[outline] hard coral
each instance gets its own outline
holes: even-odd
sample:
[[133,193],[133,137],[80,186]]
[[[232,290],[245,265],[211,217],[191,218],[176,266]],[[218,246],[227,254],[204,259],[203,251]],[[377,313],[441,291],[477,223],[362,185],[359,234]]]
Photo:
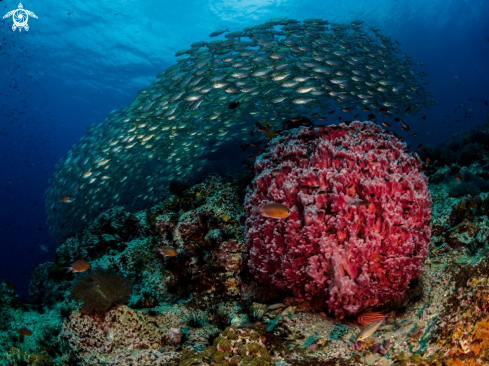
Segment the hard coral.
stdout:
[[113,305],[117,305],[125,303],[129,298],[132,286],[126,278],[120,275],[112,273],[103,269],[96,269],[80,277],[73,287],[71,293],[71,297],[76,301],[83,302],[83,309],[88,312],[94,313],[107,311]]
[[[262,282],[292,291],[298,297],[322,299],[332,313],[339,317],[355,313],[369,306],[378,306],[396,298],[408,289],[409,281],[421,272],[423,259],[427,257],[430,234],[431,197],[427,188],[427,178],[417,170],[422,166],[417,156],[406,153],[404,144],[372,123],[352,122],[349,127],[345,124],[314,129],[301,128],[271,141],[268,151],[256,160],[255,167],[257,175],[247,193],[245,204],[247,234],[247,246],[250,252],[249,270]],[[288,218],[281,220],[267,218],[253,211],[251,207],[277,201],[289,207],[292,212]]]
[[272,364],[272,359],[265,345],[266,338],[254,330],[246,330],[235,327],[227,327],[220,336],[214,339],[213,345],[198,353],[183,353],[181,359],[179,366],[202,365],[208,364],[215,365],[267,366]]
[[125,306],[120,306],[108,311],[99,321],[90,316],[86,316],[80,311],[75,312],[64,324],[61,336],[67,341],[72,348],[77,350],[79,356],[83,361],[83,365],[122,365],[129,361],[134,366],[139,365],[143,366],[164,364],[176,354],[170,347],[170,352],[164,353],[156,352],[164,346],[164,340],[168,330],[161,317],[149,319],[145,312],[137,312]]

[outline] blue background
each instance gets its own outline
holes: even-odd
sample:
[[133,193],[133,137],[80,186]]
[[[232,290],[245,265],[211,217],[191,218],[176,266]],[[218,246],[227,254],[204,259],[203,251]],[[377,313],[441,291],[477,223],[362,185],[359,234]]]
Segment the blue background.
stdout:
[[[38,19],[29,18],[29,31],[12,31],[12,17],[0,20],[0,278],[13,281],[22,295],[26,294],[28,280],[36,263],[52,258],[56,244],[49,238],[44,211],[44,192],[55,164],[85,133],[90,123],[103,120],[111,110],[127,106],[141,89],[149,85],[156,75],[175,62],[174,54],[194,42],[221,39],[207,37],[210,33],[219,29],[234,31],[262,23],[271,18],[286,17],[295,19],[320,18],[341,24],[363,19],[365,25],[379,28],[383,34],[400,41],[402,51],[413,56],[413,61],[427,63],[417,69],[429,72],[427,88],[435,94],[438,103],[405,120],[419,136],[405,139],[410,144],[436,144],[463,130],[472,128],[489,115],[489,108],[483,102],[489,99],[489,0],[379,0],[375,1],[345,0],[256,0],[118,1],[104,2],[87,0],[75,2],[46,0],[24,2],[24,8],[38,15]],[[18,7],[18,1],[5,0],[0,2],[1,16]],[[48,255],[40,249],[39,243],[51,249]],[[397,126],[393,130],[402,135]]]

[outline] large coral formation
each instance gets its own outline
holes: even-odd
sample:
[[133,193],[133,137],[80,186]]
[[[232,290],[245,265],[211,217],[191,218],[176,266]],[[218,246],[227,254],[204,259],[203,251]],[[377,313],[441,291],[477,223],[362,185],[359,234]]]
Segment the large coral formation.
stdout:
[[207,180],[205,184],[197,185],[187,191],[187,199],[191,198],[193,203],[184,203],[187,208],[186,212],[177,208],[167,209],[174,205],[174,198],[163,203],[160,207],[156,207],[155,212],[162,212],[155,217],[155,226],[159,235],[158,244],[173,247],[177,250],[178,256],[169,258],[162,258],[165,267],[164,272],[169,290],[183,292],[187,291],[193,295],[192,303],[198,302],[210,305],[233,299],[240,299],[242,279],[240,275],[244,268],[246,257],[242,234],[239,228],[239,218],[242,206],[238,203],[235,187],[225,185],[221,178],[214,177]]
[[79,356],[83,361],[85,365],[97,365],[101,364],[118,365],[130,360],[136,365],[159,364],[170,360],[175,357],[175,351],[169,348],[165,354],[159,352],[170,333],[172,324],[165,321],[166,317],[152,317],[143,312],[137,312],[123,305],[109,311],[100,319],[82,313],[78,311],[71,315],[64,324],[61,336],[66,339],[73,349],[76,349]]
[[[250,251],[249,269],[260,281],[282,288],[290,289],[299,297],[324,299],[328,309],[338,317],[353,314],[369,306],[378,306],[396,298],[408,289],[409,281],[421,273],[423,260],[426,256],[430,235],[431,198],[427,188],[427,178],[420,173],[421,164],[417,157],[406,152],[404,144],[391,134],[371,123],[354,122],[349,125],[331,126],[314,129],[301,128],[272,141],[266,153],[256,160],[256,177],[247,193],[245,205],[247,216],[247,246]],[[268,219],[253,212],[252,206],[278,201],[291,209],[292,214],[285,220]]]

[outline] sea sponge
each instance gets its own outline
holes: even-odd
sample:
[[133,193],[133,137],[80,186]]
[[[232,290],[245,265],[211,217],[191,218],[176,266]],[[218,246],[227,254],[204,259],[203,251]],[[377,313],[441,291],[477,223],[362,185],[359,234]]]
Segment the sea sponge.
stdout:
[[[428,180],[418,169],[423,167],[418,157],[405,151],[405,145],[390,133],[371,123],[354,122],[349,125],[321,126],[317,129],[299,128],[271,141],[268,149],[255,163],[256,177],[248,189],[245,202],[246,220],[246,244],[250,254],[249,269],[258,281],[292,291],[296,297],[322,300],[326,308],[338,317],[354,314],[368,307],[381,305],[398,297],[408,289],[409,281],[421,273],[422,261],[427,257],[430,234],[431,199],[427,186]],[[291,216],[281,220],[264,217],[252,207],[273,202],[282,203],[291,210]]]
[[95,313],[107,311],[113,305],[119,305],[125,303],[129,298],[131,293],[132,285],[126,278],[122,276],[103,269],[98,268],[80,277],[73,286],[71,293],[71,298],[76,301],[83,302],[83,309],[88,312]]

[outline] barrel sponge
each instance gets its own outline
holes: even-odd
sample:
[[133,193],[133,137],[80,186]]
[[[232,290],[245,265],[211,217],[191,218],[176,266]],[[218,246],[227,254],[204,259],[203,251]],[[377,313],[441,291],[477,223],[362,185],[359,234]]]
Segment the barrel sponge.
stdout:
[[[245,201],[246,223],[246,245],[250,253],[249,268],[257,280],[275,287],[291,290],[296,297],[322,301],[326,310],[339,318],[354,314],[368,307],[379,306],[397,298],[408,289],[409,281],[420,274],[423,260],[427,257],[430,234],[431,199],[427,186],[428,180],[419,170],[423,167],[417,156],[406,151],[406,146],[395,136],[372,123],[355,121],[347,125],[294,129],[271,141],[267,150],[255,162],[256,177],[248,188]],[[291,215],[285,219],[267,218],[253,211],[252,207],[272,202],[282,203],[291,209]]]
[[76,301],[83,302],[83,310],[90,313],[98,313],[107,311],[112,305],[120,305],[124,303],[129,299],[132,287],[131,283],[124,277],[104,269],[98,268],[90,272],[79,277],[73,286],[71,293],[71,298]]

